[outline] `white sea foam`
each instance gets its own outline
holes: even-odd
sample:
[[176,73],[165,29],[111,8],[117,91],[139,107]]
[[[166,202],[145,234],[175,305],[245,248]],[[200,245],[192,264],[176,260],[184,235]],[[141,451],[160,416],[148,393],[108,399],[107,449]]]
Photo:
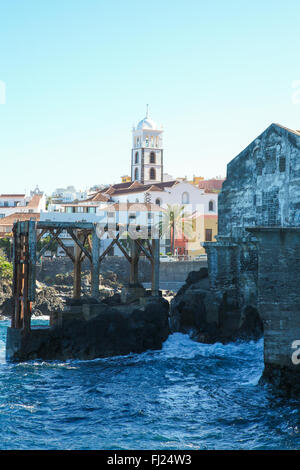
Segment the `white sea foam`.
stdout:
[[199,343],[192,340],[187,334],[175,333],[170,335],[163,345],[161,353],[163,355],[167,358],[174,358],[191,359],[197,356],[212,357],[216,356],[221,357],[236,356],[240,356],[244,353],[249,354],[250,348],[256,353],[263,350],[263,340],[246,342],[236,342],[225,344],[218,343],[210,344]]

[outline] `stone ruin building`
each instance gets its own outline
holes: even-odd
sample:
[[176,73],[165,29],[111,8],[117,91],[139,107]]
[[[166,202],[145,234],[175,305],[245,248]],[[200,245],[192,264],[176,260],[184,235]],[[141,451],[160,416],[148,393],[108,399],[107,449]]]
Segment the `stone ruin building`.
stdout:
[[295,341],[300,340],[300,131],[295,131],[273,123],[237,156],[227,165],[227,177],[219,197],[219,220],[217,242],[204,245],[208,255],[208,264],[211,306],[209,314],[212,320],[220,314],[220,306],[226,304],[228,316],[233,311],[239,311],[241,318],[247,312],[258,312],[263,322],[264,334],[264,359],[265,363],[264,378],[290,389],[300,387],[300,375]]

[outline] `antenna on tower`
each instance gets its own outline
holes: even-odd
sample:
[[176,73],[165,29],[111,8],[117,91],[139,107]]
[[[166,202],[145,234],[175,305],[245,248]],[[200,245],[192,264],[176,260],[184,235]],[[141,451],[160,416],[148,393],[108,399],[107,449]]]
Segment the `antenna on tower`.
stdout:
[[146,107],[146,116],[148,119],[148,116],[149,104],[147,104]]

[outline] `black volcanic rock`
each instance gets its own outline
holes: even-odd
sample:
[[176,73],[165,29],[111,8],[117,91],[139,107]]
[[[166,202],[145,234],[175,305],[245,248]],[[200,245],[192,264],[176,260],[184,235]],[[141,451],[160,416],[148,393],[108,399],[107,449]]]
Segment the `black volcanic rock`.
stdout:
[[171,302],[170,309],[170,327],[172,332],[177,332],[188,333],[194,340],[205,343],[212,343],[219,342],[226,343],[240,339],[242,340],[257,339],[263,335],[263,325],[260,317],[256,309],[251,306],[247,306],[240,310],[230,296],[225,293],[222,298],[218,299],[215,296],[209,289],[207,274],[207,270],[203,269],[198,272],[191,272],[188,276],[186,282],[181,288]]

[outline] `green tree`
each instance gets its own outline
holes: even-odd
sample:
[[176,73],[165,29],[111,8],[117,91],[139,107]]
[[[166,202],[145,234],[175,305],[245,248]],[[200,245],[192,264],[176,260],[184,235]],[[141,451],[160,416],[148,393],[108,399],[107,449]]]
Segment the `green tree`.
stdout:
[[7,258],[6,258],[5,254],[1,248],[0,251],[0,279],[12,279],[13,275],[13,268],[12,263],[8,262]]
[[6,237],[8,238],[1,238],[0,241],[0,250],[4,250],[3,251],[5,255],[8,259],[11,259],[12,249],[12,238]]
[[[38,252],[46,245],[52,240],[52,236],[49,235],[45,237],[38,241],[37,246],[37,250]],[[56,240],[53,240],[51,244],[48,248],[47,251],[51,251],[51,253],[55,254],[57,253],[58,243]]]
[[191,221],[187,218],[189,214],[185,213],[185,207],[178,205],[167,205],[167,209],[163,214],[161,221],[159,223],[159,229],[160,237],[167,236],[165,237],[170,237],[171,247],[171,253],[174,254],[175,246],[175,239],[185,237],[187,240],[191,238],[193,234],[193,230]]

